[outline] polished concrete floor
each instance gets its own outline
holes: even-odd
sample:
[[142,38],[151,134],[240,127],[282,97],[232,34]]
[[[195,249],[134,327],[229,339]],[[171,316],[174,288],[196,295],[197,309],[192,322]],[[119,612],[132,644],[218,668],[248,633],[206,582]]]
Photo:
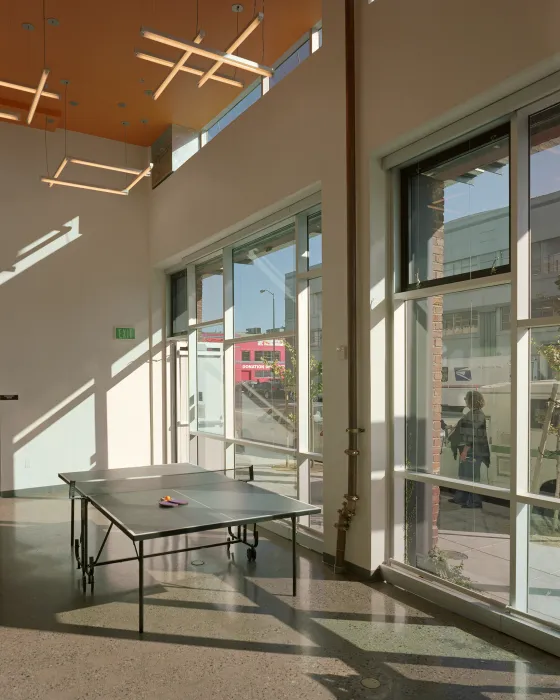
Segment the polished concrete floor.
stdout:
[[[334,576],[322,563],[320,557],[303,549],[299,551],[300,578],[298,597],[291,597],[291,554],[289,544],[277,539],[262,538],[256,563],[249,563],[241,549],[231,561],[221,549],[147,560],[145,634],[141,640],[137,632],[137,567],[134,562],[98,569],[95,596],[81,594],[69,544],[69,503],[53,493],[51,498],[0,499],[0,700],[40,700],[203,699],[363,698],[468,699],[535,698],[560,699],[560,660],[441,610],[387,584],[370,584]],[[111,534],[108,556],[128,556],[131,544],[119,533]],[[90,536],[99,542],[106,528],[102,517],[91,514]],[[212,542],[216,534],[199,536],[199,543]],[[377,688],[364,688],[364,679],[372,679]]]

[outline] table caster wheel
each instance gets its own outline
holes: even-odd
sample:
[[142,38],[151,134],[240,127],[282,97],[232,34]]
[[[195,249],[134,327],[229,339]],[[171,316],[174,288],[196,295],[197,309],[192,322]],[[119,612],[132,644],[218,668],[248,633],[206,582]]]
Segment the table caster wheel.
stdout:
[[248,548],[247,551],[247,557],[248,561],[255,561],[256,559],[256,550],[252,548]]

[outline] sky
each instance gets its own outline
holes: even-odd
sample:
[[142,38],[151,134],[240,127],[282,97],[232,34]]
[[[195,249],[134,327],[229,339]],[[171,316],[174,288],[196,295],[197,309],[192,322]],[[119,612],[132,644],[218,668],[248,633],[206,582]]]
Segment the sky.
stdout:
[[[444,192],[445,202],[444,222],[448,222],[466,216],[509,206],[509,187],[510,169],[508,164],[498,173],[481,172],[470,184],[462,183],[457,183],[445,188]],[[531,197],[534,198],[555,192],[560,190],[560,148],[553,148],[533,153],[530,158]]]
[[[273,251],[256,259],[250,264],[234,264],[234,324],[236,333],[243,333],[248,328],[260,327],[263,333],[273,327],[272,318],[273,297],[268,293],[261,294],[260,289],[267,289],[274,294],[275,327],[280,328],[286,325],[286,306],[295,302],[287,299],[288,292],[293,294],[293,289],[286,290],[286,275],[295,273],[295,242],[294,245]],[[222,277],[217,275],[203,279],[203,321],[211,320],[222,317]],[[310,238],[309,247],[309,259],[311,267],[321,263],[321,235]]]

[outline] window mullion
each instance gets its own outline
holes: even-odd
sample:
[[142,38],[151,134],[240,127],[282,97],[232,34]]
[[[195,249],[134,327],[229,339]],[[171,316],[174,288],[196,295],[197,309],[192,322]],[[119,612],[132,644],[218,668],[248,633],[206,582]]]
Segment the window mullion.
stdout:
[[[224,343],[224,403],[225,437],[231,439],[235,437],[235,345]],[[232,247],[226,247],[223,252],[223,296],[224,318],[224,340],[230,339],[234,337],[233,279],[233,270]],[[226,447],[226,468],[233,468],[233,450]]]
[[510,590],[510,605],[522,611],[526,611],[528,599],[528,551],[530,506],[517,500],[517,494],[527,490],[529,470],[529,402],[530,330],[517,325],[517,320],[529,318],[530,250],[529,217],[529,164],[528,117],[518,114],[512,119],[511,130],[511,253],[512,279],[511,316],[513,320],[511,336],[511,485]]

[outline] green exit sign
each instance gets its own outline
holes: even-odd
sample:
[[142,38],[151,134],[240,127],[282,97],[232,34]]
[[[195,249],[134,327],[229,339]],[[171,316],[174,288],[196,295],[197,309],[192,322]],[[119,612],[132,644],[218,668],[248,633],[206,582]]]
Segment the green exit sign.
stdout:
[[115,338],[121,340],[135,340],[135,328],[129,327],[115,327]]

